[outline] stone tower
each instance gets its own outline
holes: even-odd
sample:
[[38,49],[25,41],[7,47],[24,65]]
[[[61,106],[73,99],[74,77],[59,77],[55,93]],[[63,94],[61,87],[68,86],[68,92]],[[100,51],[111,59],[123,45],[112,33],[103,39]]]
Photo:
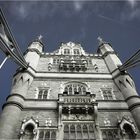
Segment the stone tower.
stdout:
[[11,93],[7,98],[6,102],[3,106],[3,110],[1,114],[0,123],[0,139],[41,140],[99,140],[140,139],[140,99],[138,95],[133,81],[130,75],[126,72],[120,72],[119,68],[122,64],[118,57],[109,43],[104,42],[100,37],[99,40],[99,47],[96,54],[89,54],[85,52],[81,45],[73,42],[63,43],[60,45],[59,49],[51,53],[43,53],[44,47],[40,37],[32,42],[25,53],[25,59],[28,64],[28,69],[18,68],[13,78]]

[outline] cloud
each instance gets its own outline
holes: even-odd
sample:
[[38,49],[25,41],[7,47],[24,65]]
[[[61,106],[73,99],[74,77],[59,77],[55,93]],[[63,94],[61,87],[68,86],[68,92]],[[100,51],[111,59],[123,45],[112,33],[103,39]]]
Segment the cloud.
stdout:
[[46,16],[53,16],[53,14],[54,14],[57,9],[58,11],[58,6],[55,2],[37,1],[32,1],[26,2],[28,1],[20,1],[18,2],[14,1],[10,3],[9,4],[8,6],[6,2],[6,5],[8,8],[10,12],[10,14],[19,20],[26,20],[24,19],[28,20],[33,21],[31,22],[37,21],[41,19],[45,19]]
[[136,0],[127,0],[131,7],[132,8],[134,8],[137,2]]
[[84,1],[73,1],[73,3],[75,11],[79,12],[80,11],[82,10],[84,3]]
[[126,0],[129,2],[127,3],[126,3],[120,17],[122,19],[120,20],[127,21],[132,21],[136,19],[140,20],[140,1],[130,0]]
[[122,2],[122,1],[96,1],[89,1],[87,2],[82,0],[80,1],[72,0],[74,1],[29,1],[31,2],[23,1],[16,2],[18,1],[16,1],[5,3],[6,9],[9,9],[11,14],[18,20],[27,20],[32,22],[36,22],[57,15],[58,13],[62,16],[66,18],[69,18],[79,14],[79,16],[84,22],[88,18],[93,15],[96,15],[100,17],[98,18],[103,18],[103,16],[105,20],[110,19],[115,20],[128,21],[136,19],[140,19],[140,5],[139,7],[140,2],[135,0],[126,0]]

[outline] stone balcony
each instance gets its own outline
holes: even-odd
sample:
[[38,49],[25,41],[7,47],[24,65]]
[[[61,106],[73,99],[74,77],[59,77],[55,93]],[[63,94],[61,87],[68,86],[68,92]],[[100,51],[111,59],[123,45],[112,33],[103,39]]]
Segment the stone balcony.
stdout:
[[90,92],[87,92],[86,95],[68,95],[64,93],[65,94],[59,94],[59,102],[58,100],[59,105],[63,106],[62,107],[62,110],[63,114],[76,114],[74,113],[83,114],[92,114],[94,111],[94,106],[97,106],[97,103],[95,99],[95,95],[94,94],[90,94]]
[[61,60],[59,66],[59,70],[62,71],[86,71],[87,69],[87,61],[85,60],[77,61],[73,60],[67,61]]

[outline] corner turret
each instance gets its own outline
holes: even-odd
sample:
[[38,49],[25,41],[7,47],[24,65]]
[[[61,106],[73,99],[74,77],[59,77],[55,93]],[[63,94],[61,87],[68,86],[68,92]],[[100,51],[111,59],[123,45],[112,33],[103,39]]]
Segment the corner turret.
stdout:
[[104,41],[103,40],[101,37],[98,37],[99,43],[99,47],[97,51],[100,55],[101,54],[104,59],[106,64],[107,64],[109,71],[112,72],[116,69],[121,65],[122,65],[121,61],[120,60],[113,49],[110,43],[108,43]]
[[26,62],[29,63],[29,67],[30,65],[33,69],[37,69],[36,68],[38,64],[38,62],[40,58],[40,54],[43,52],[44,48],[42,41],[42,36],[40,36],[42,35],[38,36],[38,38],[33,41],[29,46],[27,50],[24,55]]

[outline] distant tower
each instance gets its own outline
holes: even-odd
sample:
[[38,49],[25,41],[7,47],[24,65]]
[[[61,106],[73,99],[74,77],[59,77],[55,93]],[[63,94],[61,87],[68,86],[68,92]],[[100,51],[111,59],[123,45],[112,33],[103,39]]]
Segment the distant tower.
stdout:
[[70,42],[61,44],[59,49],[51,53],[47,53],[43,52],[44,46],[41,39],[43,37],[39,36],[38,39],[32,42],[25,53],[25,59],[28,64],[28,70],[18,69],[13,78],[13,83],[11,93],[8,97],[6,102],[3,107],[3,112],[1,113],[0,124],[0,139],[41,140],[93,140],[97,139],[99,140],[140,139],[140,105],[140,99],[136,91],[134,83],[132,79],[127,72],[120,72],[119,68],[122,64],[118,57],[112,48],[110,44],[104,41],[100,38],[98,38],[99,42],[99,46],[97,54],[90,54],[86,53],[80,44]]

